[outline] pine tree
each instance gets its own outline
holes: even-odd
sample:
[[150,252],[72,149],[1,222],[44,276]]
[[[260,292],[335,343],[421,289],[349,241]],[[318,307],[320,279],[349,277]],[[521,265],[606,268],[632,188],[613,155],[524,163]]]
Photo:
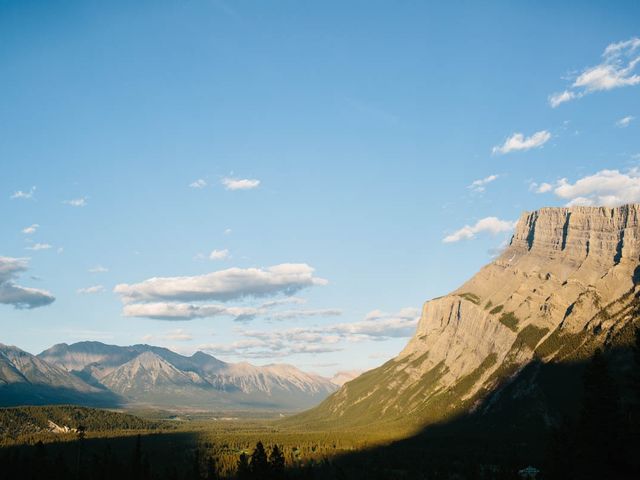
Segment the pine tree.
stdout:
[[274,480],[280,480],[284,478],[285,468],[285,461],[284,456],[281,450],[277,444],[272,448],[269,458],[269,463],[270,477]]
[[252,478],[250,465],[249,464],[249,460],[247,455],[243,452],[238,459],[237,472],[236,477],[237,475],[238,480],[248,480]]
[[251,456],[251,471],[254,477],[257,478],[262,479],[267,477],[269,473],[269,466],[266,452],[263,445],[259,440]]

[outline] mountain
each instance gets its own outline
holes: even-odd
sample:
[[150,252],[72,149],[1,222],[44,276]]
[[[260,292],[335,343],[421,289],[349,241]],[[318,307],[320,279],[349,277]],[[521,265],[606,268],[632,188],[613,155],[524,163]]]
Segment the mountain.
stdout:
[[80,403],[90,405],[102,405],[107,406],[117,403],[117,396],[106,390],[91,385],[62,368],[49,363],[16,347],[0,344],[0,404],[4,406],[17,405],[26,403],[33,404],[64,403]]
[[38,355],[40,359],[64,369],[89,384],[106,389],[126,399],[129,403],[153,405],[166,407],[185,406],[204,408],[250,409],[257,408],[285,410],[306,408],[315,405],[337,389],[336,385],[326,378],[303,372],[290,365],[278,364],[263,366],[256,366],[246,363],[227,363],[203,352],[197,352],[191,356],[183,356],[165,348],[148,345],[119,346],[107,345],[97,342],[81,342],[70,345],[64,344],[56,345]]
[[[577,366],[598,348],[603,348],[612,355],[628,355],[620,348],[631,343],[634,326],[638,324],[640,267],[640,204],[614,208],[594,207],[547,208],[522,214],[508,247],[499,256],[451,294],[425,302],[415,335],[397,357],[347,383],[317,407],[291,419],[293,423],[321,426],[357,426],[383,422],[414,427],[445,422],[470,413],[480,416],[500,412],[499,421],[516,425],[526,422],[541,425],[556,424],[564,413],[574,414],[582,386]],[[631,361],[613,357],[613,365],[629,365]]]

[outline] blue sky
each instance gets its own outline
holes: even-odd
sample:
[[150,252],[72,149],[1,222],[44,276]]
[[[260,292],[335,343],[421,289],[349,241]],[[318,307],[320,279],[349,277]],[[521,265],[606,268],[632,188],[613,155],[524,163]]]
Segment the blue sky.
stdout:
[[227,361],[286,362],[321,373],[374,367],[404,347],[423,301],[454,289],[492,258],[523,210],[570,204],[613,205],[640,200],[640,21],[638,2],[490,2],[404,2],[92,1],[5,1],[0,1],[0,169],[0,314],[1,340],[35,353],[55,343],[89,339],[121,344],[149,342],[189,353],[201,348]]

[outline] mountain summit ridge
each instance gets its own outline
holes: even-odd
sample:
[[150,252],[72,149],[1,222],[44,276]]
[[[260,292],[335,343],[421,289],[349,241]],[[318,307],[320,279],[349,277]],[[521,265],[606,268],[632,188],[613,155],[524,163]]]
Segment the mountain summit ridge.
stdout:
[[[632,312],[639,303],[637,285],[640,268],[640,205],[632,204],[619,207],[580,207],[548,208],[522,213],[509,244],[501,254],[452,293],[425,303],[415,334],[397,357],[349,382],[317,407],[292,420],[322,424],[360,425],[369,422],[404,422],[411,419],[415,425],[439,422],[476,408],[506,385],[518,381],[519,375],[530,365],[582,358],[597,347],[608,347],[624,341],[636,320]],[[539,395],[537,409],[544,411],[548,421],[554,421],[557,411]],[[532,392],[541,379],[530,379]]]
[[164,408],[187,407],[206,409],[244,409],[297,410],[315,405],[338,388],[329,379],[302,371],[291,365],[283,364],[256,366],[246,363],[227,363],[203,352],[197,352],[190,356],[184,356],[165,348],[142,344],[127,346],[108,345],[100,342],[86,341],[72,344],[59,343],[36,355],[32,355],[15,347],[0,345],[0,405],[56,403],[105,404],[160,406]]

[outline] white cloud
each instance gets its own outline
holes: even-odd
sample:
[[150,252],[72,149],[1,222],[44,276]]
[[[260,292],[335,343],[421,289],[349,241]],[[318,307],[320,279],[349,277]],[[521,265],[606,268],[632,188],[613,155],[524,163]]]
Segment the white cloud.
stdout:
[[323,317],[338,316],[342,315],[342,311],[338,309],[298,309],[296,310],[288,310],[270,313],[262,312],[267,318],[274,320],[290,320],[311,317]]
[[563,103],[567,102],[576,98],[576,94],[574,92],[567,90],[559,93],[551,94],[548,98],[549,104],[554,108],[555,108]]
[[477,221],[473,226],[467,225],[442,239],[444,243],[452,243],[467,239],[473,239],[478,234],[482,232],[487,232],[495,234],[512,230],[515,226],[516,222],[498,219],[497,217],[487,217]]
[[26,247],[27,250],[31,250],[35,251],[46,250],[53,248],[53,246],[47,243],[36,243],[28,247]]
[[217,304],[197,304],[170,302],[157,302],[153,303],[134,303],[123,306],[123,316],[132,317],[150,318],[160,320],[172,320],[176,321],[185,320],[191,320],[199,318],[224,317],[229,317],[235,320],[241,320],[250,319],[256,316],[261,311],[257,308],[253,307],[236,307]]
[[87,270],[90,273],[105,273],[109,271],[109,269],[101,265],[97,265]]
[[25,191],[19,190],[13,193],[10,197],[10,199],[23,199],[27,200],[33,198],[36,190],[36,186],[32,186],[28,191]]
[[225,229],[223,233],[226,235],[228,235],[232,233],[232,229],[230,228],[226,228],[228,229]]
[[227,190],[247,190],[257,188],[260,184],[260,180],[254,179],[237,179],[226,177],[222,179],[222,183]]
[[222,260],[227,259],[230,257],[230,253],[228,249],[224,249],[218,250],[219,249],[214,249],[209,255],[209,259],[212,260]]
[[39,289],[24,287],[17,285],[15,281],[19,275],[28,270],[28,260],[23,258],[4,257],[0,257],[0,303],[11,305],[15,308],[20,309],[30,309],[48,305],[55,301],[55,297],[48,291]]
[[529,190],[539,194],[546,193],[552,190],[553,189],[553,185],[549,184],[550,183],[543,182],[539,184],[533,181],[530,185]]
[[36,232],[39,227],[39,225],[37,224],[33,224],[23,229],[22,232],[23,233],[28,235],[36,233]]
[[189,187],[192,188],[197,189],[201,189],[207,186],[207,182],[203,179],[200,178],[189,184]]
[[583,177],[571,183],[565,178],[556,182],[553,188],[553,192],[556,196],[565,201],[567,206],[616,206],[628,203],[640,203],[640,169],[633,168],[624,173],[617,170],[602,170],[594,174]]
[[82,288],[78,289],[77,292],[79,294],[94,294],[101,293],[105,290],[103,285],[95,285],[90,287]]
[[313,276],[314,269],[306,264],[297,264],[287,263],[264,268],[231,268],[197,276],[167,277],[155,277],[136,284],[118,284],[113,291],[120,294],[124,303],[139,302],[168,301],[197,301],[218,300],[225,301],[249,297],[258,297],[273,296],[279,294],[291,295],[304,288],[319,285],[326,285],[329,281]]
[[629,126],[630,124],[635,118],[634,116],[625,116],[616,122],[616,126],[620,128],[625,128]]
[[416,326],[419,319],[419,310],[412,307],[406,307],[395,313],[388,313],[378,310],[371,311],[366,315],[364,320],[358,322],[337,324],[328,328],[328,331],[334,333],[349,337],[364,337],[370,339],[404,338],[412,336],[415,331]]
[[299,297],[288,297],[286,298],[278,299],[266,301],[267,302],[262,303],[261,308],[269,308],[284,305],[296,304],[299,305],[306,303],[306,299]]
[[176,329],[163,334],[157,335],[149,334],[142,337],[142,341],[148,342],[160,340],[167,341],[183,341],[185,342],[193,340],[193,336],[188,332],[183,329]]
[[484,178],[473,181],[468,187],[470,189],[475,192],[479,193],[483,193],[486,189],[486,185],[494,181],[500,177],[496,174],[492,174]]
[[403,338],[413,336],[419,317],[419,310],[414,308],[405,308],[396,313],[387,313],[376,310],[368,314],[363,320],[350,323],[342,323],[319,327],[299,327],[281,330],[260,331],[254,330],[244,330],[240,332],[244,338],[235,342],[224,344],[207,344],[199,346],[199,349],[220,355],[235,355],[247,358],[266,358],[283,357],[295,354],[314,354],[332,352],[342,350],[345,343],[352,342],[387,340],[393,338]]
[[77,198],[63,201],[64,204],[75,207],[85,207],[87,204],[87,197],[79,197],[81,198]]
[[246,306],[229,306],[221,304],[202,304],[171,302],[155,302],[153,303],[136,303],[125,305],[123,309],[123,315],[129,317],[150,318],[159,320],[184,321],[202,318],[227,317],[240,322],[250,321],[259,316],[278,321],[285,320],[295,320],[300,318],[319,317],[329,317],[341,315],[343,311],[336,309],[306,309],[288,310],[271,312],[270,308],[282,304],[264,304],[258,307]]
[[537,132],[527,138],[521,133],[515,133],[508,137],[502,145],[494,146],[492,150],[493,154],[506,154],[517,151],[524,151],[541,147],[551,138],[550,132],[543,130]]
[[565,102],[599,91],[606,91],[627,86],[632,86],[640,84],[640,76],[636,73],[636,68],[640,61],[640,38],[635,37],[629,40],[611,44],[606,47],[603,54],[601,63],[583,70],[574,80],[569,89],[549,96],[549,103],[554,108]]

